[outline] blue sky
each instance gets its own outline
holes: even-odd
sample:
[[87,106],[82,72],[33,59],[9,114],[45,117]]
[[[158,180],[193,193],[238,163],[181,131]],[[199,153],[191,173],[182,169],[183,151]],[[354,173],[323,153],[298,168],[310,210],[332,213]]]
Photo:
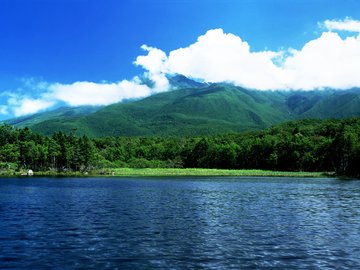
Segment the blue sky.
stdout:
[[[108,92],[118,97],[115,101],[123,100],[114,92],[119,91],[119,81],[122,91],[129,93],[124,97],[132,98],[131,89],[138,89],[138,97],[146,96],[150,93],[162,91],[167,87],[159,82],[159,90],[146,90],[134,76],[143,74],[144,69],[156,83],[159,76],[165,73],[164,68],[156,70],[140,60],[137,65],[133,64],[139,55],[159,54],[155,61],[166,56],[180,48],[186,48],[197,42],[198,37],[204,35],[211,29],[222,29],[213,38],[224,38],[223,44],[236,44],[236,39],[229,43],[225,42],[231,38],[227,34],[233,35],[249,45],[252,52],[275,52],[286,51],[290,48],[300,50],[310,41],[318,38],[330,28],[323,29],[325,20],[341,21],[350,20],[356,23],[360,18],[360,1],[352,0],[243,0],[166,0],[101,0],[0,0],[0,114],[0,119],[36,112],[65,104],[70,106],[92,104],[91,99],[83,102],[70,102],[71,92],[76,82],[81,95],[95,95],[100,91]],[[217,81],[215,71],[203,71],[199,72],[187,70],[177,62],[171,72],[181,70],[188,71],[188,76],[205,80]],[[251,88],[253,84],[240,80],[217,76]],[[336,30],[338,35],[344,39],[350,33]],[[272,88],[273,83],[268,85],[252,88]],[[143,44],[152,46],[146,50],[140,49]],[[21,110],[22,106],[29,106],[32,108]],[[103,104],[109,104],[109,99],[105,99]],[[298,87],[306,89],[307,85],[302,85]],[[64,98],[69,90],[69,98]],[[162,50],[156,52],[154,48]]]

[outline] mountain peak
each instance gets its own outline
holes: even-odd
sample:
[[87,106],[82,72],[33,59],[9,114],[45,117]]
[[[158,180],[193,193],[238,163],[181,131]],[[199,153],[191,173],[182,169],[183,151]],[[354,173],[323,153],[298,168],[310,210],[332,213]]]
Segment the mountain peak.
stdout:
[[175,89],[194,88],[198,88],[203,87],[208,85],[205,83],[199,82],[195,80],[189,78],[183,75],[179,74],[176,75],[168,77],[169,82],[172,88]]

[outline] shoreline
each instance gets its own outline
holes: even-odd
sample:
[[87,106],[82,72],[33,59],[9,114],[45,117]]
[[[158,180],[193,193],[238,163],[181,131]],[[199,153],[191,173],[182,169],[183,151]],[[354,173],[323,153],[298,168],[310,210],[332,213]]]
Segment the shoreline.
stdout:
[[[217,169],[186,168],[185,168],[116,168],[112,169],[109,169],[83,173],[81,172],[64,172],[44,171],[34,172],[33,176],[38,177],[38,176],[59,177],[166,177],[177,177],[181,176],[196,177],[196,176],[205,177],[229,176],[238,177],[244,176],[245,177],[309,177],[314,178],[337,177],[334,173],[326,172],[313,172],[281,171],[259,170],[253,170],[249,169],[243,170]],[[32,177],[30,176],[24,175],[24,172],[16,172],[0,172],[0,177]]]

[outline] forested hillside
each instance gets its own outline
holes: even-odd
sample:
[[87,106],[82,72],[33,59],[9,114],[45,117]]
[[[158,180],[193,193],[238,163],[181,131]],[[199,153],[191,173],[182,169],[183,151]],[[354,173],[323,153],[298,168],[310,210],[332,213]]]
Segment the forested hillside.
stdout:
[[58,132],[49,137],[33,133],[28,128],[16,129],[8,125],[0,126],[0,162],[2,170],[18,170],[28,168],[37,171],[80,171],[84,172],[99,169],[126,167],[163,167],[198,168],[260,169],[290,171],[319,171],[336,172],[337,175],[360,176],[360,117],[340,120],[305,120],[289,122],[260,131],[211,136],[181,137],[109,137],[92,139],[86,136],[77,137],[72,134],[66,134]]

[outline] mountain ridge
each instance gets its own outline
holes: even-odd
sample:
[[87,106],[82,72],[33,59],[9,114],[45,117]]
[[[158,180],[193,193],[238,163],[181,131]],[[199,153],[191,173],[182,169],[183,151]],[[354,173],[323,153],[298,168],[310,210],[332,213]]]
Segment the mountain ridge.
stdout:
[[[356,88],[347,90],[289,91],[267,91],[251,90],[225,83],[206,84],[193,81],[183,76],[179,76],[171,83],[186,87],[153,95],[143,99],[124,103],[118,103],[91,110],[84,110],[82,114],[80,110],[72,115],[58,114],[46,119],[46,113],[42,113],[42,117],[39,121],[35,116],[28,125],[33,131],[48,135],[57,131],[72,132],[76,129],[76,134],[81,135],[85,134],[93,137],[112,136],[166,136],[171,135],[188,136],[238,132],[263,129],[276,124],[290,120],[310,118],[341,118],[355,116],[360,116],[360,89]],[[15,126],[23,127],[26,121],[18,122],[11,120],[7,122]]]

